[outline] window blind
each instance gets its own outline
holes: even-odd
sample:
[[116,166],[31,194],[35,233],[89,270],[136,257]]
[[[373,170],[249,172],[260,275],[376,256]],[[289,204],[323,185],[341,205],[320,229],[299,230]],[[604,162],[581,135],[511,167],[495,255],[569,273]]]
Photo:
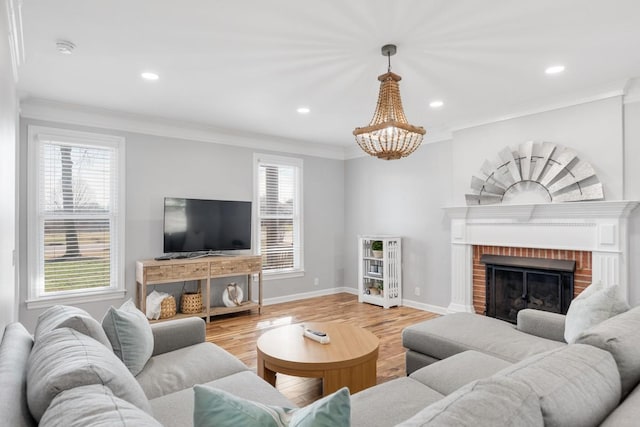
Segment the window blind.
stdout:
[[259,163],[259,202],[258,213],[260,224],[260,249],[263,256],[263,271],[290,271],[300,268],[301,247],[300,242],[300,221],[299,178],[299,170],[298,166]]
[[101,146],[42,141],[39,154],[39,198],[38,202],[40,235],[40,275],[43,279],[40,294],[47,295],[63,292],[113,287],[116,268],[117,237],[116,228],[118,192],[117,148],[110,146]]

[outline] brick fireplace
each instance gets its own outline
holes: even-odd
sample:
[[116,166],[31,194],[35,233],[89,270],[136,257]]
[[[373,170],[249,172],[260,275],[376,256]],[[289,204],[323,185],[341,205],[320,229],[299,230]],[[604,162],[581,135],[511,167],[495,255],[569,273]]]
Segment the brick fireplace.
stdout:
[[574,276],[574,296],[576,296],[592,282],[592,268],[591,263],[592,259],[591,252],[585,251],[527,248],[516,247],[494,246],[474,245],[472,262],[473,264],[473,294],[472,292],[473,306],[476,313],[484,313],[486,301],[486,270],[485,265],[480,262],[482,255],[494,255],[558,260],[568,260],[576,262],[576,268]]
[[593,281],[601,281],[605,286],[620,285],[623,294],[628,296],[628,216],[639,203],[627,201],[595,202],[551,203],[546,204],[469,206],[444,208],[451,221],[451,301],[448,307],[448,312],[484,312],[484,266],[478,262],[481,254],[508,255],[541,258],[551,258],[575,260],[577,264],[574,289],[576,294]]

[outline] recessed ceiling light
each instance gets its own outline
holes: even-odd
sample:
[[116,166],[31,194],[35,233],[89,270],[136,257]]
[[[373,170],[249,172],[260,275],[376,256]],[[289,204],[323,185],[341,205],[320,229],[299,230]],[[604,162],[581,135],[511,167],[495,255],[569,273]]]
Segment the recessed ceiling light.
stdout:
[[306,107],[298,107],[296,111],[300,114],[306,114],[310,113],[310,108]]
[[548,75],[552,75],[561,73],[565,70],[565,66],[563,65],[555,65],[553,66],[548,66],[550,67],[546,68],[545,73]]
[[63,54],[68,55],[72,54],[75,48],[75,44],[69,41],[65,40],[59,40],[57,41],[56,42],[56,47],[59,53]]
[[430,102],[429,106],[432,108],[439,108],[443,106],[444,104],[442,100],[435,100],[431,102]]
[[142,74],[141,72],[141,77],[146,80],[154,81],[159,79],[159,75],[155,73],[151,72],[143,72]]

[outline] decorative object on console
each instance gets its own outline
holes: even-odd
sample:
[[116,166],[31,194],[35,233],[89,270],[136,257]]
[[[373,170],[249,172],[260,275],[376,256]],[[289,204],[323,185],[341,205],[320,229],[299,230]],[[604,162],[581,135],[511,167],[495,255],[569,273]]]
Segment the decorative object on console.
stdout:
[[243,295],[242,288],[238,286],[236,282],[232,282],[227,285],[225,290],[223,293],[222,298],[223,302],[226,307],[231,307],[238,306],[242,305]]
[[198,284],[198,289],[194,292],[185,292],[183,284],[183,291],[181,299],[181,312],[185,314],[191,314],[203,312],[202,295],[200,284]]
[[577,153],[571,149],[549,142],[539,142],[529,141],[519,145],[517,150],[506,147],[498,153],[498,157],[493,161],[485,160],[480,171],[471,178],[471,193],[465,195],[467,205],[478,205],[508,203],[540,203],[597,200],[604,199],[603,187],[591,165],[587,162],[578,158]]
[[419,147],[426,132],[424,128],[409,124],[403,110],[399,89],[400,76],[391,72],[390,57],[396,53],[397,47],[392,44],[387,44],[381,48],[382,55],[388,58],[388,72],[377,77],[381,83],[380,90],[375,112],[371,121],[367,127],[357,127],[353,132],[360,148],[368,154],[386,160],[400,159],[411,154]]
[[168,295],[162,300],[161,304],[160,319],[165,319],[170,318],[176,315],[177,310],[175,297]]

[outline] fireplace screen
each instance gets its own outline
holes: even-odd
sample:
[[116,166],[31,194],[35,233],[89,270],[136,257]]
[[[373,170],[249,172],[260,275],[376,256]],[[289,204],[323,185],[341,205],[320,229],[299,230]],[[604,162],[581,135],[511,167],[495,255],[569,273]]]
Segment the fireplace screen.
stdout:
[[575,261],[546,260],[527,258],[484,255],[481,260],[486,266],[486,315],[515,323],[518,311],[525,308],[537,309],[552,312],[566,314],[573,294],[573,275],[575,268]]

